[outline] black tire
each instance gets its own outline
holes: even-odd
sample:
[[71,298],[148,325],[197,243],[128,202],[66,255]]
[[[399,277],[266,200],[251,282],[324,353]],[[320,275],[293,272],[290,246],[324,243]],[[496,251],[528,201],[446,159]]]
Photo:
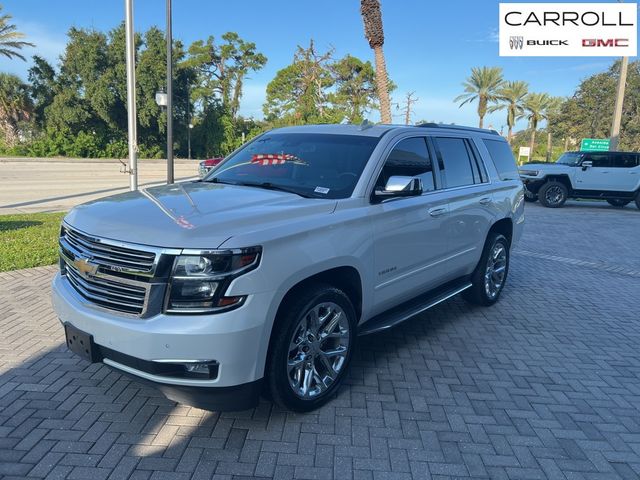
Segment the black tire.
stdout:
[[[316,284],[303,289],[282,308],[272,331],[272,343],[265,370],[266,381],[269,395],[274,402],[287,409],[298,412],[307,412],[318,408],[333,398],[348,369],[355,345],[357,322],[355,310],[350,300],[343,291],[326,284]],[[348,341],[345,358],[341,361],[339,370],[329,385],[325,385],[326,374],[319,383],[321,372],[330,373],[320,358],[319,350],[314,350],[319,353],[315,355],[313,349],[327,344],[317,343],[308,347],[307,353],[302,352],[304,342],[297,343],[297,353],[292,360],[290,347],[293,343],[294,337],[308,326],[311,312],[320,305],[332,305],[340,307],[345,315],[348,328],[348,335],[335,340],[335,342]],[[314,375],[312,375],[315,386],[321,392],[312,397],[302,398],[291,383],[295,378],[298,369],[301,375],[306,368],[310,368]],[[313,367],[301,365],[300,358],[313,357],[313,360],[304,360],[304,365],[313,363]],[[294,362],[301,367],[289,369],[289,365]],[[337,334],[344,335],[342,323]],[[304,388],[304,379],[300,382],[300,388]],[[335,339],[327,337],[331,342]],[[322,333],[322,327],[317,332]],[[321,384],[325,386],[323,392]],[[339,349],[334,347],[335,352]]]
[[636,195],[635,202],[635,203],[638,209],[640,209],[640,192]]
[[617,208],[621,208],[627,205],[631,202],[631,200],[613,199],[607,199],[606,201],[612,206]]
[[538,195],[531,192],[530,192],[525,188],[524,194],[524,198],[525,202],[530,202],[532,203],[538,201]]
[[[494,232],[490,232],[487,238],[481,258],[471,278],[472,286],[463,292],[463,297],[471,303],[479,305],[488,306],[492,305],[498,301],[507,279],[509,267],[510,255],[510,248],[508,240],[501,234]],[[498,249],[502,249],[504,253],[504,264],[503,275],[501,279],[499,287],[494,291],[487,285],[488,281],[487,274],[489,268],[494,259],[490,258]]]
[[538,194],[538,198],[543,206],[550,208],[559,208],[563,206],[568,197],[568,189],[563,183],[555,181],[549,181],[541,187]]

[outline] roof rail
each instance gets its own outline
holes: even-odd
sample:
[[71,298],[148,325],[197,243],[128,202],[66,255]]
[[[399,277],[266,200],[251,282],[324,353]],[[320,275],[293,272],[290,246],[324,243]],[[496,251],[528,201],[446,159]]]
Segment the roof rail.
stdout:
[[473,131],[481,133],[488,133],[498,135],[500,134],[497,131],[492,129],[485,129],[474,127],[463,126],[438,123],[428,122],[418,124],[414,126],[418,127],[439,128],[449,129],[462,130]]

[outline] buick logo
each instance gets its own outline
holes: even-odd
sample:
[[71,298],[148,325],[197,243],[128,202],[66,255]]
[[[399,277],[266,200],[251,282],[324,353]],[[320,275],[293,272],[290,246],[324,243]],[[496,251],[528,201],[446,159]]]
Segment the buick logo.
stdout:
[[98,269],[98,264],[90,263],[89,259],[80,258],[76,258],[73,262],[74,267],[76,268],[78,272],[85,276],[92,276],[96,274]]
[[521,49],[523,48],[524,40],[523,36],[510,36],[509,41],[509,45],[512,50],[517,49]]

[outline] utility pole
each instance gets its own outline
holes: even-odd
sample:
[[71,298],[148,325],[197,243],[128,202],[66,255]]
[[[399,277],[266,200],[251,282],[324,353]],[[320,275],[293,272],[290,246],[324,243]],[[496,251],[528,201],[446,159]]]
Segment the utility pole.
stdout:
[[611,130],[610,146],[609,151],[617,151],[620,139],[620,130],[626,83],[628,66],[628,57],[622,57],[621,62],[614,112]]
[[412,110],[412,105],[418,101],[420,99],[416,98],[412,98],[415,93],[416,92],[410,92],[406,94],[405,107],[405,125],[409,125],[410,123],[411,116]]
[[174,170],[173,147],[173,98],[172,93],[173,89],[172,70],[172,25],[171,0],[166,0],[166,36],[167,76],[166,80],[167,86],[167,107],[166,105],[167,118],[167,183],[170,184],[174,183]]
[[128,169],[130,184],[130,190],[134,191],[138,189],[137,174],[137,124],[136,105],[135,56],[134,32],[133,21],[133,0],[125,0],[126,62],[127,108],[128,120],[128,144],[129,164]]

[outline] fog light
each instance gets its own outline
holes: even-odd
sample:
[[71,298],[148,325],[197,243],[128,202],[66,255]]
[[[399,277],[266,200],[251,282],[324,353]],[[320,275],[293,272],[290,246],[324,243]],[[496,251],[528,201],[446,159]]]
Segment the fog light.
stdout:
[[217,378],[218,364],[209,362],[210,363],[194,363],[184,364],[185,372],[185,377],[196,378],[204,378],[208,379]]

